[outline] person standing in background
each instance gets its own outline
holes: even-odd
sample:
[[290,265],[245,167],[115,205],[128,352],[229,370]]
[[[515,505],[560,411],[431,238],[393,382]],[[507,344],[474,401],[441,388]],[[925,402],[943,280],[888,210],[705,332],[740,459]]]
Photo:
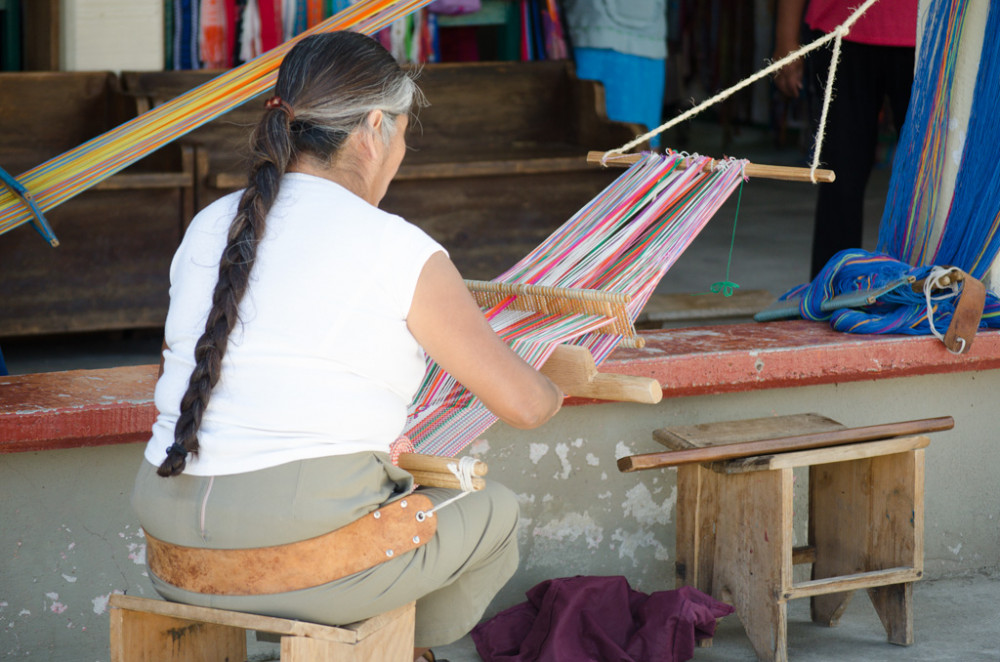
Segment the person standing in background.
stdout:
[[[577,77],[601,82],[605,86],[607,115],[611,120],[640,123],[652,130],[661,124],[666,71],[667,43],[667,15],[666,0],[564,0],[565,16],[573,48]],[[658,143],[657,137],[651,141],[655,147]]]
[[[875,159],[880,113],[887,98],[897,133],[901,131],[908,107],[914,72],[917,10],[917,0],[879,0],[867,10],[844,37],[820,158],[821,165],[836,172],[836,182],[820,185],[815,216],[810,278],[814,278],[834,254],[846,248],[860,248],[862,240],[864,195]],[[802,21],[810,30],[806,40],[813,41],[841,25],[857,7],[857,3],[844,0],[777,0],[774,61],[800,48]],[[816,85],[818,98],[822,98],[831,58],[831,48],[824,48],[810,54],[808,61],[796,60],[777,72],[774,85],[786,96],[796,98],[806,85]]]

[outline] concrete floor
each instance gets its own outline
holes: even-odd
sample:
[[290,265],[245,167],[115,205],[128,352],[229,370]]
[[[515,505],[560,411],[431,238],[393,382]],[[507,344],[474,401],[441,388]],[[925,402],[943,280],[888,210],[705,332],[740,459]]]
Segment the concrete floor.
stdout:
[[[807,600],[792,601],[789,606],[789,656],[792,660],[855,661],[1000,661],[1000,575],[979,575],[921,582],[916,585],[915,644],[909,648],[886,644],[884,632],[869,601],[857,594],[837,628],[824,628],[810,623]],[[815,191],[811,185],[782,182],[753,181],[744,185],[731,262],[729,256],[736,210],[735,195],[667,275],[658,291],[665,293],[704,293],[712,283],[725,279],[728,262],[730,279],[744,290],[763,289],[777,295],[807,279]],[[11,374],[157,363],[161,338],[159,332],[132,332],[24,340],[4,339],[1,345]],[[711,130],[693,132],[702,138],[687,149],[717,155],[728,153],[746,157],[756,162],[784,165],[799,164],[803,156],[795,149],[775,149],[764,135],[745,130],[724,151]],[[722,620],[712,647],[697,649],[694,659],[702,662],[752,660],[756,658],[738,620],[733,615]],[[889,176],[888,168],[873,172],[866,209],[866,236],[862,247],[872,249]],[[469,637],[435,651],[452,662],[480,660]]]
[[[1000,654],[1000,576],[978,576],[919,582],[915,586],[915,644],[905,647],[889,644],[876,612],[863,593],[856,593],[837,627],[830,629],[810,622],[808,599],[789,601],[788,616],[788,659],[797,662],[998,662]],[[711,647],[695,649],[694,662],[749,662],[757,659],[741,624],[734,614],[721,619]],[[470,637],[466,637],[454,644],[436,649],[437,657],[453,662],[478,662],[480,658]]]

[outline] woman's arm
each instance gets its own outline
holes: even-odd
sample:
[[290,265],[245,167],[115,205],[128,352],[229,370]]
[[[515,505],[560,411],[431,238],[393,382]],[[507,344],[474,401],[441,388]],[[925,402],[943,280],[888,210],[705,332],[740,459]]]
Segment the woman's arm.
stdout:
[[491,328],[454,265],[443,252],[431,256],[424,266],[419,278],[407,320],[408,328],[429,356],[480,399],[488,409],[506,423],[518,428],[527,429],[538,427],[554,416],[561,406],[563,395],[556,385],[514,353]]

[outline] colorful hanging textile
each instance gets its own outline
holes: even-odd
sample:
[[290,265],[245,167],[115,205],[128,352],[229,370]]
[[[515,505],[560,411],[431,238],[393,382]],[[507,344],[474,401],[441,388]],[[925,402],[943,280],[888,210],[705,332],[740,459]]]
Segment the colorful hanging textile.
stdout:
[[200,4],[199,37],[199,54],[201,65],[206,68],[215,69],[222,69],[231,67],[230,30],[226,0],[201,0]]
[[[43,213],[121,170],[157,149],[272,87],[282,58],[299,39],[316,32],[350,29],[372,35],[396,20],[425,6],[432,0],[363,0],[306,32],[245,64],[229,71],[195,89],[30,170],[16,178],[30,192]],[[11,191],[0,190],[0,235],[34,218],[32,211]]]
[[307,0],[307,22],[306,29],[312,28],[323,20],[324,16],[324,0]]
[[934,263],[957,265],[979,279],[984,276],[1000,251],[1000,162],[997,157],[1000,152],[1000,135],[994,123],[997,112],[997,83],[1000,79],[1000,46],[995,38],[1000,34],[1000,4],[991,1],[985,32],[985,39],[980,59],[962,155],[955,183],[955,188],[944,229],[941,235]]
[[878,251],[913,265],[928,264],[937,252],[931,245],[931,225],[941,201],[938,197],[945,161],[945,139],[949,130],[951,93],[954,81],[955,65],[967,8],[967,0],[935,1],[928,16],[916,69],[907,115],[895,154],[887,199],[879,230]]
[[175,0],[173,7],[173,18],[171,22],[173,27],[173,41],[171,51],[173,55],[172,68],[177,70],[199,68],[198,47],[198,9],[196,0]]
[[[629,320],[634,321],[664,274],[743,179],[744,161],[726,161],[705,171],[711,158],[647,154],[534,250],[493,282],[592,290],[623,301]],[[410,409],[406,433],[419,452],[440,455],[455,455],[497,419],[454,379],[430,362],[424,381]],[[607,317],[583,312],[550,315],[509,309],[510,299],[504,299],[485,311],[494,329],[530,364],[540,368],[558,344],[569,343],[587,347],[599,365],[623,340],[621,333],[601,332],[611,323]]]
[[[930,6],[905,124],[893,162],[893,169],[875,253],[854,249],[837,253],[811,283],[794,288],[780,298],[789,302],[798,299],[798,313],[805,319],[828,320],[835,330],[854,333],[939,334],[950,324],[962,288],[954,284],[940,291],[913,289],[911,283],[927,282],[938,265],[954,266],[981,280],[1000,251],[1000,164],[995,157],[1000,149],[1000,134],[991,126],[996,104],[996,82],[1000,77],[1000,44],[990,36],[1000,33],[1000,4],[991,2],[962,155],[951,200],[942,200],[940,194],[947,149],[945,139],[951,128],[950,106],[957,58],[969,5],[968,0],[937,0]],[[980,327],[1000,328],[1000,297],[988,291]],[[943,223],[936,229],[932,226],[942,207],[949,209]]]

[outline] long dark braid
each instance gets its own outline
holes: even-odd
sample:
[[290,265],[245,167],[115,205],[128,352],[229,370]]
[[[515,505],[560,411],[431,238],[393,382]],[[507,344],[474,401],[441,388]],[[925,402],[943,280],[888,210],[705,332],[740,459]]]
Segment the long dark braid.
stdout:
[[305,38],[290,51],[282,64],[273,98],[251,137],[251,163],[247,187],[240,199],[219,264],[219,274],[205,328],[194,349],[195,366],[182,399],[173,442],[156,473],[167,478],[183,472],[188,454],[198,454],[198,432],[214,387],[219,380],[230,333],[238,322],[239,306],[247,290],[259,243],[265,233],[267,216],[279,193],[280,181],[292,161],[304,154],[328,164],[352,131],[363,125],[368,113],[379,108],[385,112],[383,139],[387,141],[394,129],[394,116],[409,111],[420,92],[387,51],[371,38],[352,32],[337,32]]

